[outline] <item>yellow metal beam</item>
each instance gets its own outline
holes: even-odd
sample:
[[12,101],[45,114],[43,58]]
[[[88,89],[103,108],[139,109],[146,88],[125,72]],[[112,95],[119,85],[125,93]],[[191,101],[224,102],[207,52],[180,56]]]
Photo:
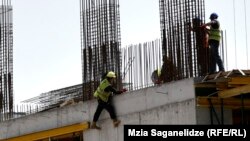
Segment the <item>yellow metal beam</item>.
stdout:
[[216,84],[214,83],[198,83],[193,85],[197,88],[212,88],[216,87]]
[[[215,97],[198,97],[196,98],[197,106],[205,107],[209,107],[210,105],[208,98],[209,99],[210,99],[212,104],[213,104],[214,107],[220,107],[221,105],[221,98]],[[223,106],[226,108],[231,108],[233,109],[242,107],[242,103],[241,99],[237,98],[225,98],[227,99],[222,99],[223,101]],[[244,108],[250,108],[250,99],[244,99]]]
[[87,130],[89,127],[89,122],[82,122],[84,123],[80,123],[72,125],[62,127],[54,129],[38,132],[25,135],[17,137],[6,139],[2,141],[32,141],[44,139],[57,136],[63,135],[76,132]]
[[246,85],[234,88],[221,91],[218,93],[218,96],[222,98],[226,98],[236,96],[242,94],[250,93],[250,84]]
[[241,76],[243,77],[231,77],[229,83],[228,81],[229,86],[231,84],[250,84],[250,77],[245,77]]

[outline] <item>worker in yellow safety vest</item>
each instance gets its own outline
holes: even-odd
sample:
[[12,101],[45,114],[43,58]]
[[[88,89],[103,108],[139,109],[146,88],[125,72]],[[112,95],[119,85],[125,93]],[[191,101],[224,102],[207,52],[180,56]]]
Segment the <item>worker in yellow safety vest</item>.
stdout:
[[215,13],[213,13],[210,15],[210,19],[211,21],[201,26],[204,27],[208,26],[210,27],[209,32],[209,43],[210,49],[209,47],[210,53],[210,64],[209,73],[214,73],[216,70],[216,64],[218,65],[219,69],[219,71],[225,71],[224,68],[222,60],[219,54],[219,46],[221,37],[220,32],[220,24],[218,20],[217,21],[218,15]]
[[151,76],[151,79],[154,84],[161,84],[162,83],[161,74],[161,68],[157,68],[159,69],[154,70]]
[[113,94],[119,94],[123,93],[127,91],[126,89],[122,89],[121,91],[117,91],[112,85],[114,80],[116,77],[115,73],[113,71],[109,71],[106,76],[101,82],[94,94],[94,97],[96,97],[98,101],[98,105],[96,111],[94,115],[92,125],[91,123],[91,128],[94,129],[101,129],[100,127],[96,125],[96,123],[98,120],[101,113],[103,109],[105,109],[109,112],[110,116],[113,121],[114,128],[115,127],[117,127],[120,123],[121,121],[117,119],[115,111],[113,106],[111,102],[112,93]]

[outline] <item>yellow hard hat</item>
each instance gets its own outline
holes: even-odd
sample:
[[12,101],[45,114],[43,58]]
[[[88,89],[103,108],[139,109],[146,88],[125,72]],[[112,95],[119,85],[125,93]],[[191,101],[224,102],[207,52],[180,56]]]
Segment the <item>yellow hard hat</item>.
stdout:
[[116,78],[116,76],[114,72],[113,71],[109,71],[111,72],[108,72],[106,76],[110,78]]

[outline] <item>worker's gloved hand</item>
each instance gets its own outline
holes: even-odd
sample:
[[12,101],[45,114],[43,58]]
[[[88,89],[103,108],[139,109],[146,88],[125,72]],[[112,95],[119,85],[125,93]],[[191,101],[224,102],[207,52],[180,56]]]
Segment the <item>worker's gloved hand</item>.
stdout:
[[127,91],[126,87],[125,89],[124,87],[122,90],[123,93]]

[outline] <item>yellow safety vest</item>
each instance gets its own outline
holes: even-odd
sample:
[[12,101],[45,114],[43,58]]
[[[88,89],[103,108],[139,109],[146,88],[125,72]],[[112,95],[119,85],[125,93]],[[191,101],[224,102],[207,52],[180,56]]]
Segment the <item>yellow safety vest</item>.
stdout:
[[94,94],[94,97],[99,98],[103,101],[106,102],[107,102],[109,97],[111,94],[111,92],[107,92],[103,91],[106,90],[104,89],[111,85],[109,81],[106,79],[104,79],[98,87]]
[[[220,31],[220,27],[216,29],[211,26],[210,27],[209,36],[209,40],[212,39],[213,40],[220,41],[221,37]],[[218,24],[219,24],[219,23],[217,20]]]
[[157,69],[157,74],[159,78],[161,75],[161,68],[159,69]]

